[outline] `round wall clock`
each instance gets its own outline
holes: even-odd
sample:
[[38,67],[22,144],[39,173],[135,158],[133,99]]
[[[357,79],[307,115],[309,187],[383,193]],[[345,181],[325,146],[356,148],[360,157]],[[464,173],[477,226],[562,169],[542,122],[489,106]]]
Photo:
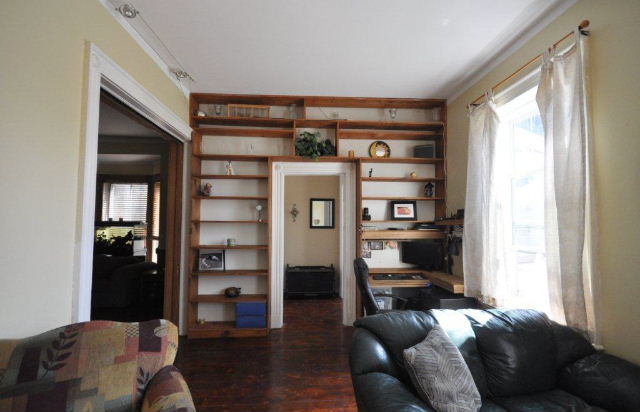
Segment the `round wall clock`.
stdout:
[[375,158],[386,158],[390,157],[390,153],[391,153],[389,145],[383,141],[375,141],[369,146],[369,151],[370,157]]

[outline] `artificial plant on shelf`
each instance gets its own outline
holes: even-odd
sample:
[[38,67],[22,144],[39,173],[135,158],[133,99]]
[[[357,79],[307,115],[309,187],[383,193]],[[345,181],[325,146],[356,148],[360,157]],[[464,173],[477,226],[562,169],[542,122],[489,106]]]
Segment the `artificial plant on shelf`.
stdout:
[[319,141],[320,133],[318,132],[313,133],[306,131],[301,133],[296,142],[296,154],[300,156],[311,158],[315,160],[322,156],[331,156],[335,155],[336,150],[331,140],[327,139],[323,141]]

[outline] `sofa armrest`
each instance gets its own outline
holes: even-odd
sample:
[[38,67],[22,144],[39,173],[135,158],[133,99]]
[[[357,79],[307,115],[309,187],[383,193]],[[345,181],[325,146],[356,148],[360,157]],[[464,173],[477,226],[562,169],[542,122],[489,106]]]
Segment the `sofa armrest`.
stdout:
[[372,333],[365,329],[361,328],[356,328],[354,332],[349,355],[349,361],[352,378],[365,374],[373,372],[381,372],[396,377],[400,377],[400,372],[396,364],[381,341]]
[[403,383],[395,377],[382,373],[374,372],[358,376],[354,378],[354,388],[359,412],[434,412],[427,404],[420,399]]
[[583,399],[590,404],[595,405],[608,410],[625,412],[640,411],[640,366],[631,363],[620,358],[603,353],[595,353],[579,360],[562,369],[559,374],[559,387]]
[[171,411],[190,412],[195,412],[195,408],[188,386],[179,370],[172,364],[161,369],[149,382],[146,388],[141,409],[142,412],[167,412]]

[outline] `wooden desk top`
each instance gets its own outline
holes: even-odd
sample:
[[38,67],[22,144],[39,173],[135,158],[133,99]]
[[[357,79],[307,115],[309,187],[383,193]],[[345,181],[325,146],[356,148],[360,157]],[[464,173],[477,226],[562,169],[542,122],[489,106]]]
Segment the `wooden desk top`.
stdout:
[[[464,293],[464,279],[459,276],[447,274],[443,272],[420,270],[422,269],[402,268],[369,268],[370,278],[370,286],[374,288],[393,287],[425,287],[432,283],[437,286],[456,294]],[[426,280],[376,280],[372,279],[371,275],[378,274],[404,274],[407,273],[420,273]]]

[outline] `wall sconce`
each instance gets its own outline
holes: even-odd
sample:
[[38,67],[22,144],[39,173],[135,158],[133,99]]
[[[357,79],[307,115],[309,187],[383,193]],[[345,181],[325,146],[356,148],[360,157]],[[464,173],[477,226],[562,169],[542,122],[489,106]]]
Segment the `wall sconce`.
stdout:
[[292,208],[290,211],[290,213],[293,219],[293,222],[296,222],[296,219],[300,212],[299,211],[297,208],[296,204],[294,203]]

